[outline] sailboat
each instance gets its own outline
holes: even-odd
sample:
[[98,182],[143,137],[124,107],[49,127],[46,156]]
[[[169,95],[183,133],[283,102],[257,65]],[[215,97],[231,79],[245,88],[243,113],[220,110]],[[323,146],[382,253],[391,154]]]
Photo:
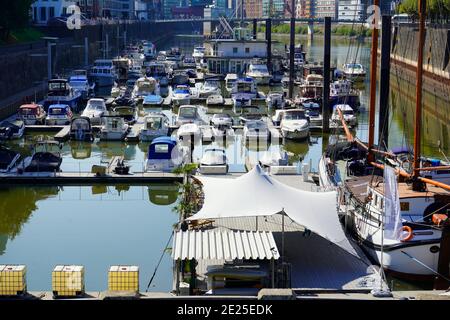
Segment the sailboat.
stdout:
[[[422,171],[420,157],[422,93],[422,63],[417,63],[416,120],[414,140],[414,165],[411,173],[391,166],[388,160],[396,157],[392,152],[379,150],[374,147],[375,100],[377,35],[372,38],[371,93],[369,116],[369,140],[367,145],[351,135],[341,113],[341,120],[346,133],[347,142],[340,142],[322,156],[319,165],[320,184],[325,188],[336,188],[340,194],[340,205],[342,214],[348,228],[368,254],[387,271],[400,277],[412,279],[429,279],[436,276],[440,279],[448,279],[450,241],[448,213],[450,209],[450,185],[420,176]],[[425,29],[425,0],[419,0],[420,16],[418,61],[423,61],[423,48]]]

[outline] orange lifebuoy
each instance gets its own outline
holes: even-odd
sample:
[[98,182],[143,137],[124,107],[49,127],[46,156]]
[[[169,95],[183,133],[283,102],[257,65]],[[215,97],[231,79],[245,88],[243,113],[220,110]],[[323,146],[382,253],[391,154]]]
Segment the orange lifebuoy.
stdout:
[[[413,237],[413,231],[411,227],[409,226],[403,226],[401,230],[401,237],[400,241],[405,242],[411,240]],[[405,232],[407,233],[406,237],[403,237],[403,233]]]

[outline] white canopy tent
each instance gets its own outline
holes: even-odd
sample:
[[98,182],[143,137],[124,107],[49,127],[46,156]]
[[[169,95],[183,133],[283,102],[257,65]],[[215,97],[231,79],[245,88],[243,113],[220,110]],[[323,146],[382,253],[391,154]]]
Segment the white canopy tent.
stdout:
[[196,178],[202,183],[205,197],[202,209],[187,220],[212,219],[237,217],[268,216],[283,212],[294,221],[322,237],[336,244],[353,255],[358,256],[346,236],[338,219],[336,202],[338,198],[336,192],[310,192],[297,189],[281,183],[265,173],[258,164],[250,172],[235,179],[214,178],[200,176]]

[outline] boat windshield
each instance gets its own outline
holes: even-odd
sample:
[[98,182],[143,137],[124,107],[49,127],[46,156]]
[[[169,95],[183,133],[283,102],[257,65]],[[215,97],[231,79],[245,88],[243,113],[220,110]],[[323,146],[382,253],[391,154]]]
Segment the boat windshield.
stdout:
[[66,109],[61,107],[62,108],[50,108],[49,110],[49,114],[52,115],[65,115],[66,113]]
[[362,65],[358,64],[347,64],[347,68],[352,69],[362,69]]
[[48,86],[49,90],[52,91],[62,91],[66,90],[66,83],[64,82],[50,82]]
[[260,121],[254,121],[250,122],[247,122],[246,125],[248,129],[257,129],[262,130],[266,129],[266,126],[264,122]]
[[86,131],[90,130],[90,125],[88,121],[84,119],[77,119],[73,121],[71,126],[72,130],[82,130]]
[[290,112],[286,112],[284,116],[284,119],[287,120],[301,120],[306,118],[304,112],[302,111],[292,111]]
[[20,114],[25,115],[36,115],[38,113],[36,108],[22,108],[19,110]]
[[185,118],[195,118],[196,116],[196,109],[194,108],[180,108],[179,112],[179,116]]
[[158,117],[153,117],[147,120],[147,128],[151,130],[154,130],[161,129],[162,125],[162,118]]
[[251,71],[266,72],[268,71],[268,69],[266,65],[252,65],[251,67]]
[[189,90],[187,89],[176,89],[174,92],[174,93],[179,94],[189,94]]
[[103,101],[90,101],[86,107],[87,110],[103,110],[105,109]]
[[247,93],[251,93],[253,92],[252,87],[253,86],[249,83],[238,83],[238,91],[240,92]]

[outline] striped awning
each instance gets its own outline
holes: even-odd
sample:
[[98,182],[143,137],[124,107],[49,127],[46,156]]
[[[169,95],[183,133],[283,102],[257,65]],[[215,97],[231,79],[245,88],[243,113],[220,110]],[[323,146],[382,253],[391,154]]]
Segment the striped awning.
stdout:
[[172,254],[173,260],[195,259],[199,260],[204,259],[222,259],[226,260],[241,259],[278,259],[280,256],[272,232],[262,231],[244,231],[222,230],[207,230],[197,231],[191,230],[189,231],[177,231],[174,235]]

